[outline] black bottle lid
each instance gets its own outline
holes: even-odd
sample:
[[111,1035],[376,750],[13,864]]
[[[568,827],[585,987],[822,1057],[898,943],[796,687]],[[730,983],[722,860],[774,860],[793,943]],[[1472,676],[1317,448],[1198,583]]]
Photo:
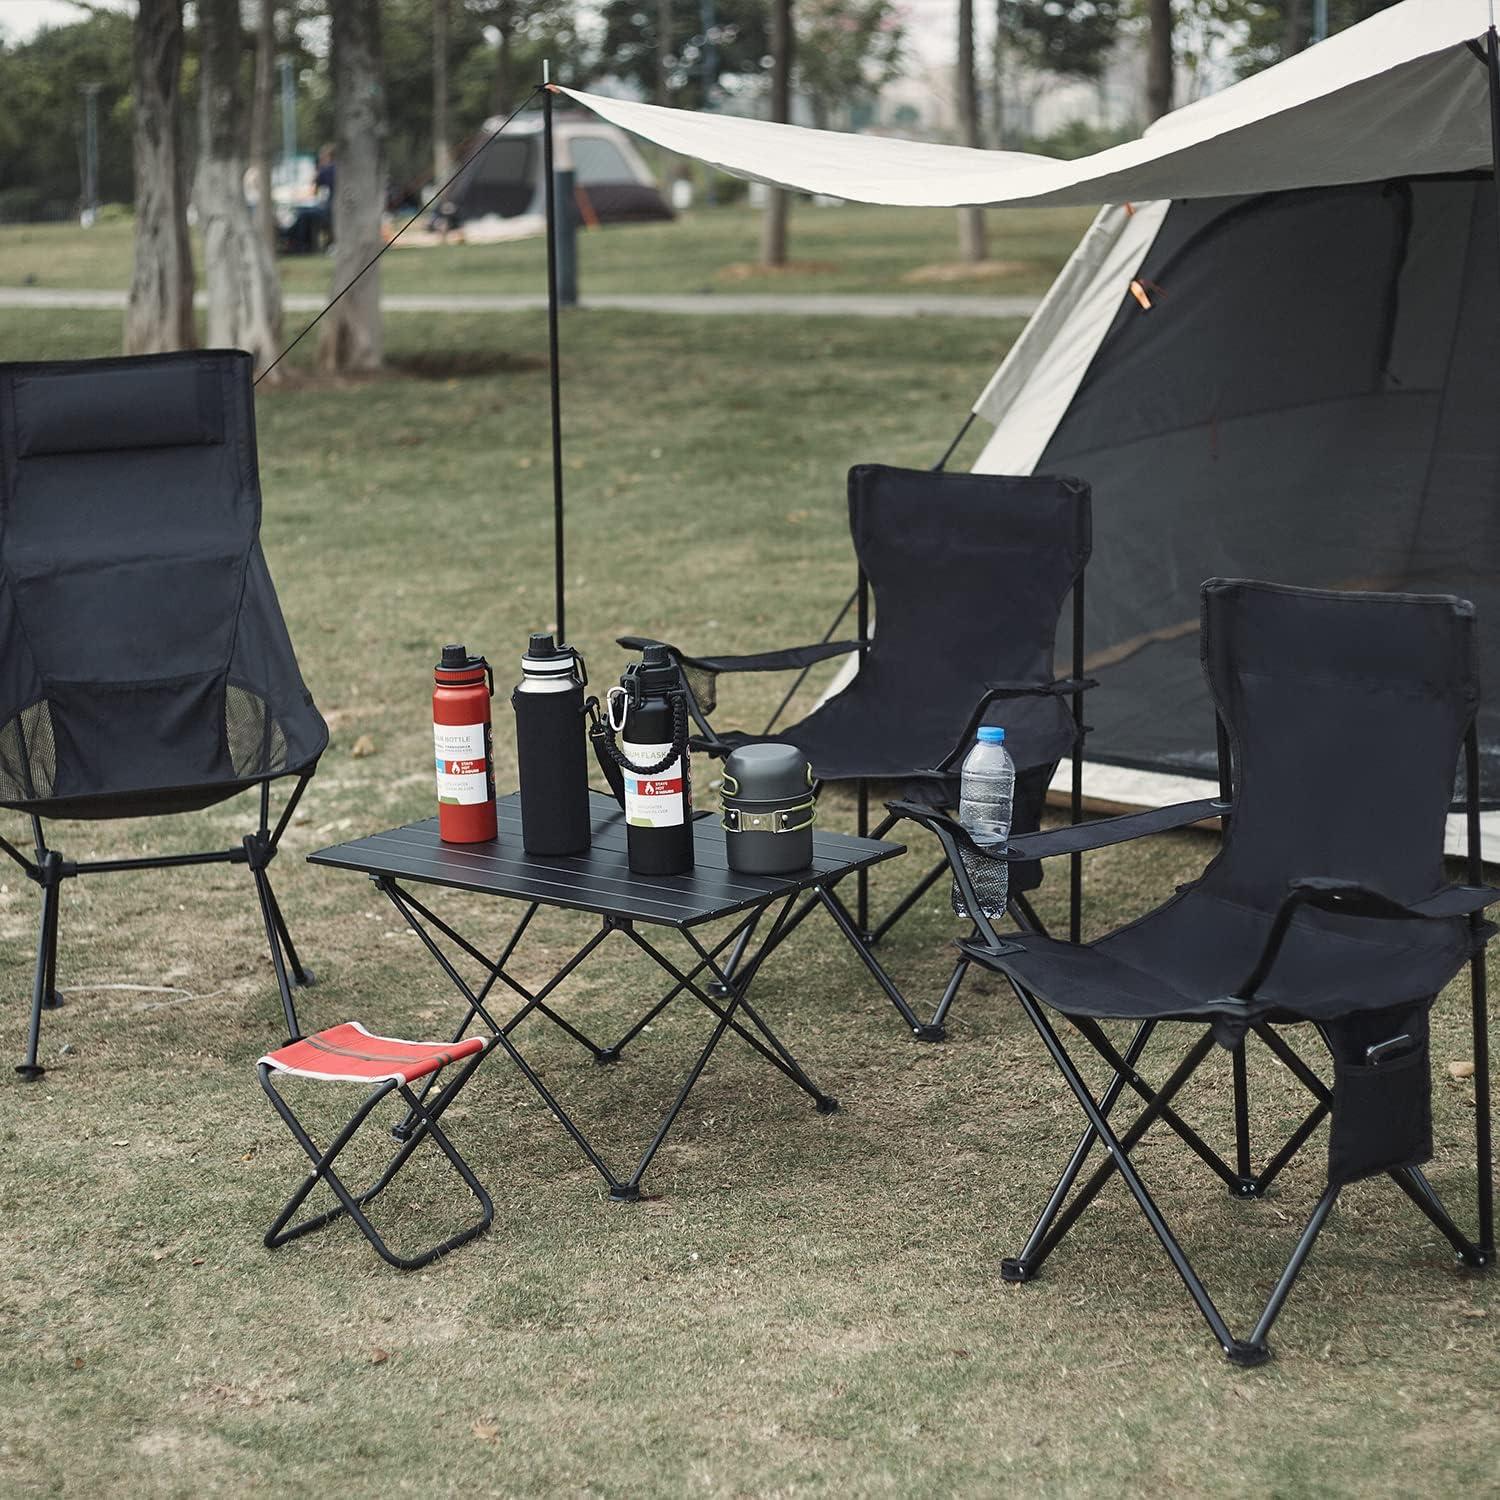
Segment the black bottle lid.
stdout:
[[440,664],[442,668],[451,670],[465,668],[469,663],[470,657],[464,644],[445,644],[442,649]]
[[644,646],[638,677],[642,693],[665,693],[679,684],[679,673],[668,648],[660,643]]

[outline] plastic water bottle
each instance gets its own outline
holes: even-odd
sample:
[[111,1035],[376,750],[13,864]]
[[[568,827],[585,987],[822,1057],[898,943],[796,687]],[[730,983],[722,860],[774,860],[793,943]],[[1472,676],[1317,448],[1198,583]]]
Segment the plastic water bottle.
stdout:
[[[1015,768],[1004,743],[1005,729],[993,726],[983,726],[978,729],[976,743],[965,758],[961,772],[959,820],[970,833],[989,840],[998,839],[1003,853],[1011,826]],[[961,851],[964,864],[985,916],[993,922],[1005,914],[1008,896],[1008,866],[1004,861],[972,856],[968,851]],[[955,879],[952,894],[953,909],[959,917],[971,916]]]

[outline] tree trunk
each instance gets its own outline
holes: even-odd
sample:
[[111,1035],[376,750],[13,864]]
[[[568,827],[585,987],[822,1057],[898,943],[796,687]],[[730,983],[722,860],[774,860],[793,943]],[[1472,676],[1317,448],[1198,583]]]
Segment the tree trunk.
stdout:
[[244,192],[245,164],[240,150],[239,129],[242,120],[241,73],[243,38],[239,0],[198,0],[200,51],[200,145],[196,200],[202,237],[208,309],[207,334],[210,347],[247,349],[253,355],[257,372],[265,369],[280,350],[281,300],[274,259],[252,217]]
[[1311,19],[1307,0],[1285,0],[1283,27],[1283,57],[1289,57],[1305,49],[1311,38]]
[[[962,143],[970,147],[980,147],[982,143],[980,112],[975,72],[973,0],[959,0],[957,62],[956,73],[958,114]],[[976,262],[984,260],[987,254],[984,212],[980,207],[967,207],[958,209],[960,254],[964,261]]]
[[433,166],[435,187],[445,182],[451,173],[453,164],[450,148],[448,60],[450,21],[450,0],[433,0]]
[[257,24],[251,124],[250,163],[257,204],[257,224],[268,251],[274,257],[277,246],[277,228],[271,190],[271,167],[274,154],[273,135],[273,105],[275,94],[276,56],[276,0],[259,0]]
[[194,347],[196,340],[193,310],[194,278],[186,214],[187,197],[180,125],[180,88],[183,38],[182,0],[141,0],[133,40],[133,143],[135,186],[134,266],[125,320],[123,348],[128,355]]
[[[384,142],[386,130],[379,0],[331,0],[331,60],[336,122],[335,184],[332,221],[335,238],[334,293],[347,288],[380,251],[385,182]],[[379,266],[374,266],[340,299],[320,324],[319,363],[324,371],[345,373],[378,370],[384,358]]]
[[656,82],[654,102],[661,106],[669,105],[669,61],[672,55],[672,0],[657,0],[656,17]]
[[496,62],[492,95],[492,113],[496,115],[508,115],[513,108],[512,97],[514,92],[512,74],[512,33],[515,19],[508,4],[497,9],[494,23],[498,37],[496,51]]
[[[791,80],[794,46],[793,37],[792,0],[773,0],[771,41],[773,65],[771,92],[771,119],[778,122],[789,123],[791,100]],[[771,188],[768,195],[762,225],[761,262],[768,267],[780,267],[787,263],[789,196],[785,189]]]
[[1174,60],[1171,0],[1149,0],[1149,26],[1147,72],[1147,114],[1151,121],[1169,113],[1173,107],[1173,84]]
[[991,54],[991,137],[995,149],[1005,149],[1004,101],[1005,43],[1008,0],[998,0],[996,25]]

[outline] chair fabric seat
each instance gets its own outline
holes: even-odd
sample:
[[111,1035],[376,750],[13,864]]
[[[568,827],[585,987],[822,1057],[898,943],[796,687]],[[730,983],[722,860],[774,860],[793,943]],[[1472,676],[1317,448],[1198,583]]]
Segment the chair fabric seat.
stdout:
[[324,1081],[366,1083],[392,1082],[409,1084],[484,1049],[483,1039],[474,1036],[457,1042],[413,1041],[374,1035],[358,1022],[346,1022],[292,1042],[259,1059],[262,1064],[287,1075]]
[[[1222,1019],[1237,1027],[1261,1021],[1331,1021],[1357,1012],[1381,1010],[1435,996],[1471,957],[1477,941],[1464,917],[1396,922],[1346,917],[1305,909],[1296,915],[1269,976],[1249,1003],[1232,998],[1249,977],[1270,933],[1275,915],[1194,885],[1144,917],[1087,946],[1027,934],[997,956],[978,943],[959,945],[975,959],[1007,974],[1057,1012],[1100,1019]],[[1476,939],[1480,946],[1495,929],[1485,923]]]

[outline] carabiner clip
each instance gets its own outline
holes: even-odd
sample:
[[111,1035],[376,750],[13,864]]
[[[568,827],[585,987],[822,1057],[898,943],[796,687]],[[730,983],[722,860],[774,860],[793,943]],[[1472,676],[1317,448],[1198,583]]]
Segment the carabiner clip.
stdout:
[[[617,734],[623,732],[625,725],[625,718],[628,705],[628,694],[623,686],[616,685],[609,688],[606,694],[606,706],[607,720],[612,731]],[[617,702],[620,706],[617,715]]]

